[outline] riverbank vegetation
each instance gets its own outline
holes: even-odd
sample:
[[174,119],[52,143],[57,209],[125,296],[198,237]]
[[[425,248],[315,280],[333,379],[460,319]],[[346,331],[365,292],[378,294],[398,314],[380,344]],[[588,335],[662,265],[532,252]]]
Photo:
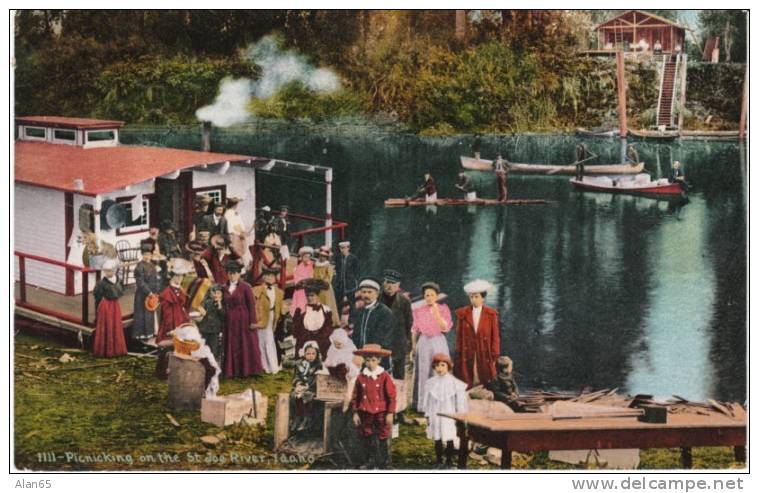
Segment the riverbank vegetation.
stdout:
[[[282,82],[273,94],[254,98],[246,105],[251,117],[322,122],[336,117],[357,116],[395,120],[410,130],[431,136],[459,132],[503,132],[550,131],[589,127],[612,127],[617,123],[616,78],[613,58],[587,56],[584,51],[595,46],[594,26],[619,12],[615,11],[451,11],[288,10],[266,11],[59,11],[20,11],[16,18],[16,114],[53,114],[121,119],[133,123],[172,124],[196,122],[195,110],[213,101],[224,78],[258,80],[262,68],[246,55],[246,48],[271,33],[281,49],[296,53],[313,66],[331,71],[340,79],[340,89],[324,93],[312,89],[298,80]],[[688,70],[689,94],[694,96],[686,114],[691,126],[728,128],[737,124],[744,66],[723,63]],[[658,90],[657,66],[649,56],[627,62],[628,115],[631,125],[648,125],[653,121]],[[730,34],[733,41],[723,56],[729,61],[745,62],[745,15],[737,11],[701,11],[700,18],[704,35]],[[700,60],[698,41],[689,36],[691,60]],[[678,11],[655,11],[660,15],[677,20]]]

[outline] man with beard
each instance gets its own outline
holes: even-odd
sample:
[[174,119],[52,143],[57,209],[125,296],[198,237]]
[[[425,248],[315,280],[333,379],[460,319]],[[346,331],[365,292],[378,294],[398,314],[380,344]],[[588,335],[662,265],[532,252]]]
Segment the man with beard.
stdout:
[[392,310],[395,322],[392,333],[392,344],[390,348],[392,352],[393,365],[392,370],[393,377],[402,380],[405,376],[406,365],[410,351],[410,342],[409,338],[413,322],[411,304],[408,298],[400,292],[401,273],[394,270],[385,270],[384,274],[383,291],[381,302]]
[[[357,347],[362,347],[367,344],[377,344],[386,348],[392,345],[395,322],[392,310],[378,300],[380,293],[380,284],[378,280],[371,278],[365,278],[359,282],[360,297],[364,306],[354,314],[351,338]],[[393,368],[390,356],[382,357],[381,366],[391,373]]]
[[224,216],[225,208],[223,204],[219,203],[215,203],[213,206],[213,213],[204,217],[203,222],[204,227],[209,231],[211,237],[218,235],[220,235],[226,238],[229,233],[227,222]]

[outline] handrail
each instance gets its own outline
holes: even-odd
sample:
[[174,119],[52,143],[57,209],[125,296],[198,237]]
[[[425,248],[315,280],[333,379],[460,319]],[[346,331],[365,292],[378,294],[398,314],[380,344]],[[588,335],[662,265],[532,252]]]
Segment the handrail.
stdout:
[[58,266],[73,270],[79,271],[85,273],[97,272],[100,270],[88,267],[80,266],[40,256],[14,250],[14,255],[20,257],[27,258],[33,260]]

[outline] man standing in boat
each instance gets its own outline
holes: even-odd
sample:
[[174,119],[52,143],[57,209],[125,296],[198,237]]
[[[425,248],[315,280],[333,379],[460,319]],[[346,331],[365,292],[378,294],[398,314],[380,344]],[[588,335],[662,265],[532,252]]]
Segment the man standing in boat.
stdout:
[[685,180],[685,176],[683,171],[681,170],[679,161],[673,161],[672,168],[670,173],[669,182],[672,183],[678,183],[681,185],[683,192],[688,193],[688,185]]
[[498,202],[506,202],[507,198],[507,176],[510,169],[508,161],[504,160],[501,154],[498,154],[494,165],[494,169],[496,176],[498,191]]
[[472,202],[477,200],[476,193],[471,179],[465,172],[461,172],[458,176],[458,181],[455,186],[460,190],[465,193],[465,198],[467,202]]
[[481,144],[481,135],[480,133],[476,133],[471,147],[475,159],[479,161],[480,160]]
[[425,183],[417,189],[417,197],[424,197],[426,202],[433,202],[437,200],[437,190],[435,181],[430,172],[424,174],[425,179]]
[[583,181],[584,171],[584,163],[588,157],[588,153],[585,144],[578,144],[576,147],[576,160],[575,164],[576,168],[576,177],[575,177],[577,181]]
[[627,162],[628,162],[635,165],[639,163],[639,157],[637,151],[632,144],[629,144],[626,149],[626,156]]

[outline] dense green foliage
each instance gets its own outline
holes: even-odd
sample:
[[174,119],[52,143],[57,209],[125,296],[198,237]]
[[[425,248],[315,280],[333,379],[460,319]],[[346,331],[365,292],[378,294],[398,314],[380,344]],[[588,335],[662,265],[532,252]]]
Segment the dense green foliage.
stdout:
[[[320,122],[352,115],[379,116],[400,122],[411,130],[428,134],[445,134],[457,131],[514,132],[614,125],[617,116],[616,79],[613,60],[590,58],[580,53],[594,44],[593,26],[618,11],[579,11],[489,10],[469,11],[463,36],[456,36],[456,12],[451,10],[383,11],[355,10],[197,11],[20,11],[16,17],[16,113],[73,115],[123,119],[131,123],[194,123],[196,109],[212,102],[225,77],[258,79],[260,68],[245,57],[245,47],[274,31],[282,50],[293,50],[315,67],[323,67],[337,73],[343,87],[332,93],[316,93],[298,81],[283,84],[273,96],[252,100],[248,108],[253,117]],[[657,69],[649,60],[627,60],[628,114],[631,124],[652,123],[658,90]],[[709,69],[709,76],[691,78],[689,93],[696,94],[695,107],[719,114],[724,121],[735,121],[733,86],[708,94],[717,80],[732,84],[734,73],[719,66]],[[700,16],[707,33],[733,33],[730,52],[735,60],[746,53],[739,36],[745,32],[745,16],[739,12],[703,11]],[[678,11],[653,11],[665,17],[677,19]]]

